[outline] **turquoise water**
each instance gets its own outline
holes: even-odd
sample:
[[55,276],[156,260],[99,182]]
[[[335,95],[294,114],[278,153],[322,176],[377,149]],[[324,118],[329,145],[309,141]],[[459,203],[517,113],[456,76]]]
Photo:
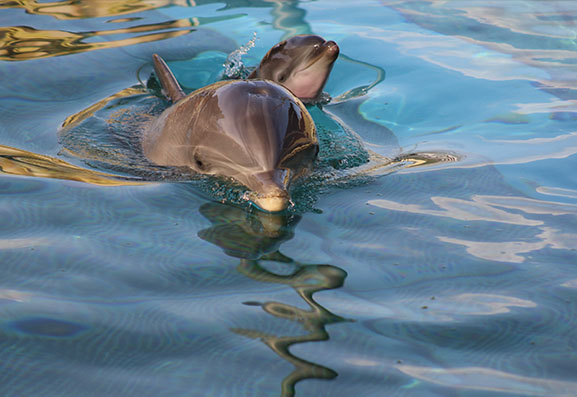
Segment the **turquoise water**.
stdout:
[[[79,1],[0,1],[0,263],[0,396],[572,396],[577,388],[577,8],[576,2],[547,0],[361,1]],[[241,188],[213,179],[200,179],[181,170],[159,169],[144,163],[130,140],[143,119],[165,107],[150,85],[150,54],[160,52],[188,91],[222,78],[227,55],[254,39],[256,44],[242,59],[243,66],[255,66],[271,45],[293,34],[314,33],[337,42],[342,52],[326,87],[331,103],[309,109],[317,125],[322,148],[315,172],[295,188],[293,208],[284,216],[268,216],[247,207]],[[97,172],[121,176],[116,185]],[[132,185],[142,179],[160,182]]]

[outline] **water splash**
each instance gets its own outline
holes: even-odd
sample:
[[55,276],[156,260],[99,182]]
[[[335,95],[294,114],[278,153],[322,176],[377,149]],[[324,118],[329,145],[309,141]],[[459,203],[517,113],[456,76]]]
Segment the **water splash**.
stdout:
[[257,40],[257,33],[253,31],[253,38],[236,50],[231,53],[227,58],[223,65],[224,69],[223,76],[224,79],[239,79],[246,78],[250,74],[251,70],[244,65],[242,61],[242,56],[245,55],[254,47]]

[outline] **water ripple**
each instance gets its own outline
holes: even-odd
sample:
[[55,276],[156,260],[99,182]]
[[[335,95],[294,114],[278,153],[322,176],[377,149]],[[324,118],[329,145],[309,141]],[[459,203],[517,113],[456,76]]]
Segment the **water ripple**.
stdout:
[[471,390],[478,390],[486,392],[499,392],[520,394],[530,396],[549,396],[553,394],[560,396],[571,396],[577,386],[576,382],[559,381],[555,380],[521,376],[503,371],[500,371],[488,368],[470,367],[449,369],[425,367],[405,365],[399,365],[397,368],[408,375],[427,382],[430,382],[458,389]]

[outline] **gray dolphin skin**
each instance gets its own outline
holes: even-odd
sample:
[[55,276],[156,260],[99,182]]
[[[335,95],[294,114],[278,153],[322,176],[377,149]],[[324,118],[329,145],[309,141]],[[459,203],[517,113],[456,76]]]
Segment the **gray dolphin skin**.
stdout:
[[197,90],[185,96],[165,62],[157,54],[153,55],[155,71],[161,83],[163,92],[174,104],[148,125],[143,135],[142,146],[145,156],[153,163],[164,166],[187,166],[199,173],[232,178],[252,190],[249,199],[264,211],[274,212],[286,209],[290,199],[288,191],[291,182],[309,171],[318,153],[318,141],[314,122],[302,102],[284,87],[274,82],[265,80],[237,80],[217,82]]
[[281,84],[287,88],[304,103],[313,102],[319,97],[331,71],[334,63],[339,54],[339,46],[333,41],[325,41],[322,37],[314,35],[296,35],[273,46],[263,58],[260,64],[247,78],[251,79],[258,78],[271,80]]

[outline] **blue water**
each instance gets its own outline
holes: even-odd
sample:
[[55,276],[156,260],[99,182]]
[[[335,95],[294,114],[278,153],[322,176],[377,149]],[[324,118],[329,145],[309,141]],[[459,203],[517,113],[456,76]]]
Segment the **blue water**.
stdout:
[[[577,391],[577,3],[559,0],[351,1],[41,1],[0,2],[0,327],[0,396],[576,396]],[[319,130],[321,152],[315,171],[295,189],[291,211],[281,217],[262,214],[247,206],[240,187],[146,164],[130,144],[142,118],[159,111],[163,101],[143,86],[150,82],[150,54],[160,52],[188,91],[222,78],[227,55],[252,40],[256,31],[255,47],[242,57],[242,65],[253,67],[273,44],[294,34],[316,33],[339,44],[342,53],[325,88],[332,102],[310,110]]]

